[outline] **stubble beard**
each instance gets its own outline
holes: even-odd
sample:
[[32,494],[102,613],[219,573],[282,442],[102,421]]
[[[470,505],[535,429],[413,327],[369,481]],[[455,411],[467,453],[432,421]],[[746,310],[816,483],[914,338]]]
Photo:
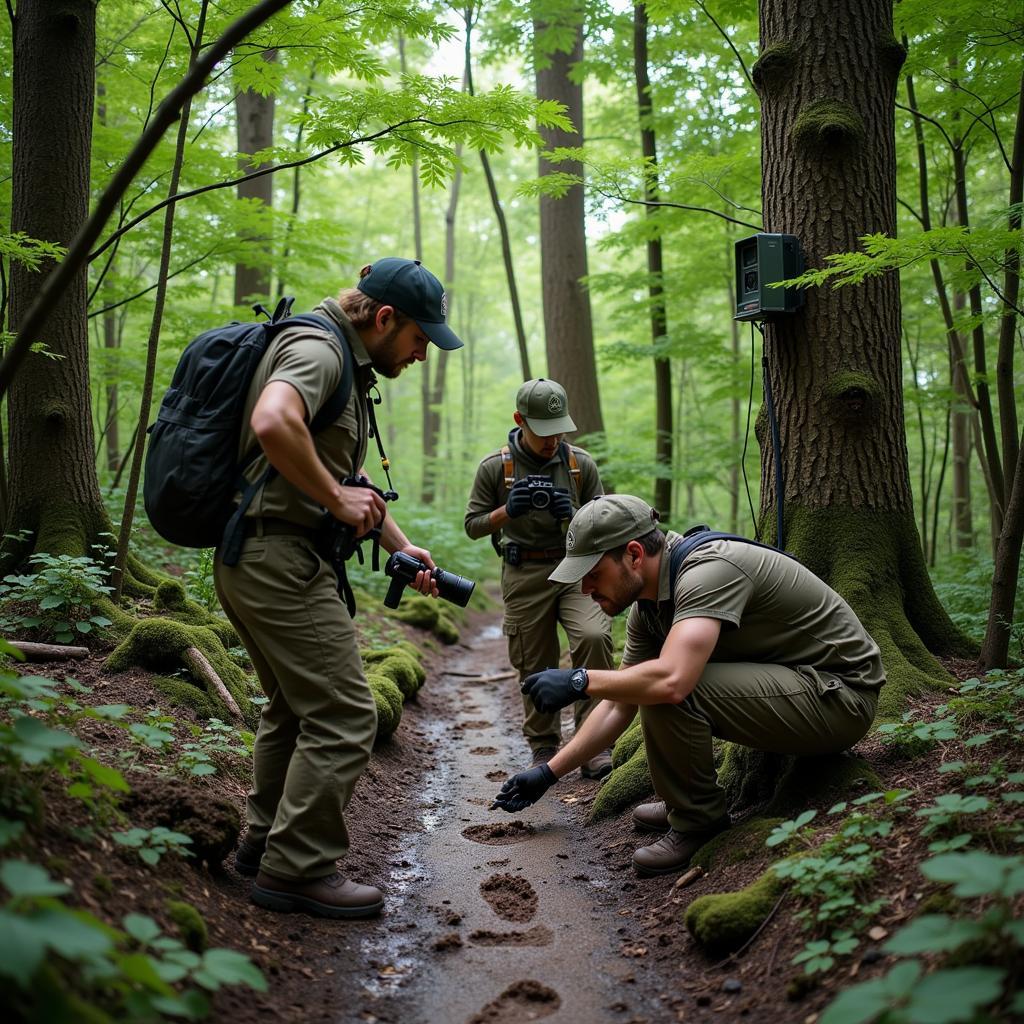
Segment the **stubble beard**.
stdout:
[[406,367],[412,364],[415,360],[411,357],[399,362],[395,341],[404,324],[393,323],[386,334],[378,341],[374,352],[371,356],[371,362],[375,371],[388,379],[396,379]]
[[643,588],[643,577],[623,564],[621,573],[608,593],[594,591],[591,596],[607,615],[614,617],[619,615],[633,604],[638,598]]

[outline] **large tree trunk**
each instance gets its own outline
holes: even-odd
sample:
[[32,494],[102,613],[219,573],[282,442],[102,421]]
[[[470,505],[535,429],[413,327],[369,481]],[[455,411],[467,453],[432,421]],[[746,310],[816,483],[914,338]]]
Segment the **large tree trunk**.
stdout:
[[[588,274],[585,228],[584,192],[582,185],[574,185],[562,198],[540,197],[541,276],[548,375],[565,386],[571,413],[581,435],[604,430],[598,388],[589,295],[581,282]],[[568,6],[563,21],[575,30],[571,50],[544,53],[542,40],[547,26],[542,20],[533,22],[537,48],[536,93],[538,99],[554,100],[565,105],[567,114],[578,130],[570,133],[557,129],[541,129],[540,133],[546,148],[581,146],[583,125],[583,86],[572,81],[569,74],[583,59],[582,11]],[[583,166],[577,160],[558,163],[556,170],[582,176]],[[551,167],[541,155],[538,174],[550,173]]]
[[[47,351],[29,353],[9,390],[10,505],[6,528],[8,534],[26,530],[25,543],[6,542],[3,563],[9,567],[33,550],[88,555],[90,547],[110,525],[102,504],[95,468],[95,444],[91,408],[87,319],[87,275],[84,267],[55,302],[44,332],[36,339]],[[13,31],[13,104],[12,231],[68,245],[87,216],[94,93],[95,0],[19,0]],[[10,323],[16,331],[52,266],[45,261],[41,272],[31,272],[15,261],[11,269]]]
[[[808,290],[804,311],[766,323],[765,346],[770,385],[778,408],[784,476],[786,547],[848,599],[883,651],[889,682],[882,695],[882,713],[897,713],[906,693],[946,678],[933,653],[966,653],[966,644],[935,597],[925,566],[913,512],[902,403],[899,281],[893,274],[853,288]],[[854,0],[847,2],[765,0],[760,11],[761,54],[754,76],[762,102],[763,204],[767,231],[793,233],[799,238],[810,266],[821,266],[827,254],[858,248],[858,236],[875,232],[895,234],[894,95],[905,51],[893,36],[891,4],[885,0]],[[766,535],[775,535],[774,459],[769,445],[762,444],[762,522]]]
[[[240,168],[245,174],[269,166],[266,162],[253,162],[247,157],[273,145],[275,99],[273,95],[263,96],[250,89],[238,93],[236,97],[237,139]],[[236,264],[234,301],[235,305],[241,305],[257,300],[269,299],[270,271],[268,265],[251,266],[240,262]],[[242,183],[237,186],[238,199],[255,199],[268,208],[273,204],[273,175],[269,174]],[[261,53],[262,60],[273,63],[277,58],[277,51],[272,49]],[[266,240],[254,234],[251,240],[258,243]]]
[[[654,357],[655,399],[655,463],[658,468],[654,483],[654,506],[666,520],[672,510],[673,420],[671,363],[666,356],[656,353]],[[638,2],[634,8],[634,69],[643,156],[646,160],[644,183],[645,199],[652,204],[659,201],[656,135],[652,122],[652,104],[647,41],[648,21],[646,5]],[[666,341],[667,313],[663,282],[663,255],[660,229],[654,228],[646,246],[649,278],[650,322],[652,344],[656,347]],[[644,212],[652,226],[658,224],[658,210],[649,205]]]

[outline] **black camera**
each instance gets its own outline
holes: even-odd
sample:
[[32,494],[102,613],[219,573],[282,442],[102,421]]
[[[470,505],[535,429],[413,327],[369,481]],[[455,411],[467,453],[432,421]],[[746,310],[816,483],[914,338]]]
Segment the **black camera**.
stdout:
[[385,565],[384,573],[393,580],[384,599],[385,606],[393,609],[398,608],[404,588],[414,580],[418,572],[423,571],[429,572],[437,586],[441,598],[462,607],[467,605],[475,586],[475,582],[459,575],[437,568],[431,569],[422,561],[400,551],[392,554]]
[[[338,563],[343,563],[356,554],[363,560],[360,545],[363,540],[375,540],[379,537],[380,527],[376,526],[366,534],[357,536],[353,527],[336,519],[329,513],[325,513],[316,534],[316,545],[319,554],[337,569]],[[372,483],[364,476],[342,478],[341,486],[364,487],[374,491],[387,503],[398,499],[398,495],[394,490],[384,491]]]
[[549,508],[554,490],[554,484],[551,477],[544,475],[529,475],[525,477],[530,496],[531,504],[534,509],[541,510]]

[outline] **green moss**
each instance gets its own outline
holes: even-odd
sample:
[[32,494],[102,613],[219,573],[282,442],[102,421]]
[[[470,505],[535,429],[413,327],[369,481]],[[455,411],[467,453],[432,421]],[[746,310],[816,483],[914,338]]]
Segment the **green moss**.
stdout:
[[601,787],[591,809],[589,820],[596,821],[620,813],[634,802],[651,794],[653,790],[645,749],[641,745],[628,761],[613,770]]
[[772,44],[764,48],[751,70],[752,79],[759,93],[776,92],[791,80],[797,61],[797,52],[791,44],[782,42]]
[[93,888],[99,893],[105,896],[111,895],[114,890],[114,882],[106,875],[98,873],[93,877],[92,884]]
[[863,145],[866,133],[862,117],[851,105],[834,100],[820,100],[809,104],[800,111],[792,125],[791,136],[794,145],[799,149],[829,157],[837,158],[849,155]]
[[184,585],[180,579],[168,578],[160,583],[156,588],[153,598],[153,605],[155,609],[169,611],[182,611],[186,609],[188,601]]
[[725,791],[729,809],[761,805],[770,800],[774,794],[780,777],[786,771],[788,759],[784,755],[774,754],[731,743],[725,743],[722,762],[718,772],[718,781]]
[[710,894],[699,897],[690,904],[684,915],[684,922],[693,937],[711,956],[720,957],[737,950],[756,932],[773,908],[783,889],[783,883],[770,868],[750,885],[736,892]]
[[190,709],[200,718],[223,718],[224,709],[221,702],[213,698],[203,689],[188,679],[178,676],[152,675],[151,681],[155,688],[170,700],[173,705]]
[[[128,635],[107,659],[106,667],[112,671],[122,671],[135,665],[158,672],[182,668],[185,649],[193,645],[204,654],[234,699],[250,727],[254,726],[259,712],[249,699],[257,692],[253,681],[231,659],[215,633],[204,626],[189,625],[168,618],[156,617],[138,621]],[[218,709],[217,717],[226,718],[228,713],[215,693],[207,693]]]
[[367,679],[377,707],[378,723],[376,741],[381,742],[386,740],[395,732],[401,719],[403,700],[401,692],[392,680],[378,673],[367,673]]
[[211,629],[217,636],[225,648],[237,647],[241,642],[235,630],[227,620],[208,611],[196,602],[188,599],[183,582],[176,578],[169,578],[164,580],[157,586],[153,596],[153,608],[167,618],[190,625],[202,626]]
[[757,817],[722,832],[696,851],[691,860],[691,865],[698,865],[709,871],[715,868],[733,865],[764,853],[766,839],[775,827],[785,819],[774,817]]
[[177,927],[181,939],[188,948],[198,954],[204,953],[208,945],[208,933],[206,924],[196,907],[187,902],[175,900],[166,900],[165,908],[171,920]]
[[425,670],[416,657],[411,656],[405,649],[395,646],[388,648],[363,653],[363,661],[366,666],[372,666],[374,671],[392,679],[407,700],[416,694],[426,677]]
[[643,744],[643,737],[640,719],[638,714],[634,720],[620,736],[612,749],[612,760],[613,768],[617,768],[631,759],[636,752]]
[[458,642],[459,630],[452,613],[443,602],[408,590],[403,596],[399,608],[394,610],[385,609],[386,613],[408,624],[432,631],[443,643],[452,644]]

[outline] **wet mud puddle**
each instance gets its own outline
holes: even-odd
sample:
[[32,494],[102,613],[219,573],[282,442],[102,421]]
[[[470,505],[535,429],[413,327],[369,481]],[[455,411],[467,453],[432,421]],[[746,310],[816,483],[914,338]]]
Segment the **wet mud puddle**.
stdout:
[[382,926],[365,937],[361,953],[380,967],[364,984],[363,1012],[356,1018],[339,1013],[338,1021],[400,1019],[411,1024],[513,1024],[544,1019],[556,1024],[595,1023],[622,1019],[608,1007],[616,1000],[616,975],[601,968],[617,959],[610,946],[611,930],[596,911],[594,893],[573,880],[580,851],[563,816],[566,808],[552,795],[516,817],[488,808],[504,777],[529,763],[528,750],[520,732],[519,701],[507,699],[516,687],[515,678],[487,679],[509,669],[500,627],[491,625],[472,635],[428,685],[445,691],[451,715],[426,727],[437,744],[437,766],[422,778],[419,819],[393,862]]

